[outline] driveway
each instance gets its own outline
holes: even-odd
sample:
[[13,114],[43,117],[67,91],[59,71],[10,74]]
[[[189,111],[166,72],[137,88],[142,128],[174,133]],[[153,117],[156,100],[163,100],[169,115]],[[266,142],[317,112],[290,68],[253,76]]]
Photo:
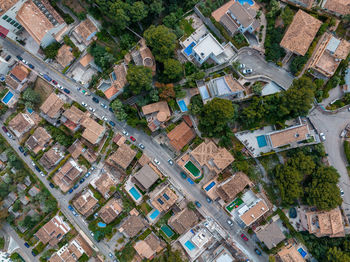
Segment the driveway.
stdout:
[[254,49],[250,48],[242,48],[238,53],[234,61],[238,61],[241,63],[245,64],[247,68],[252,68],[253,72],[250,76],[260,75],[269,77],[271,79],[279,85],[285,89],[288,89],[291,85],[293,81],[294,77],[288,72],[284,69],[275,65],[274,63],[269,63],[265,61],[264,56],[260,54],[260,52]]

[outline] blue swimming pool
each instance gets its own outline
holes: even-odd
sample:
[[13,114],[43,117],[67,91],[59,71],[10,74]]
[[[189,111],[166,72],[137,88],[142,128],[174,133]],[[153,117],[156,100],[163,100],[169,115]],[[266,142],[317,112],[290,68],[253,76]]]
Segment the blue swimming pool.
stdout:
[[159,216],[160,212],[160,211],[156,209],[153,211],[152,212],[149,217],[153,220],[154,220]]
[[27,108],[27,112],[30,114],[32,114],[33,113],[33,109],[29,108]]
[[265,136],[266,135],[261,135],[256,137],[258,144],[259,148],[261,148],[267,146],[267,142]]
[[238,0],[241,5],[244,5],[244,3],[248,3],[251,7],[252,6],[254,5],[254,1],[252,0]]
[[197,43],[193,42],[185,48],[184,51],[187,56],[190,56],[192,54],[192,50],[193,48],[196,44]]
[[177,102],[180,108],[181,112],[187,112],[188,110],[188,109],[184,101],[185,100],[180,100]]
[[129,190],[130,193],[134,198],[136,200],[140,199],[141,195],[135,187],[131,187]]
[[2,98],[3,103],[8,104],[8,103],[14,95],[13,94],[12,92],[8,91],[7,93],[3,98],[3,100]]
[[184,245],[191,251],[195,249],[195,245],[189,240],[187,241],[186,241]]
[[298,251],[301,255],[303,258],[308,254],[303,250],[304,249],[300,247],[298,250]]
[[212,181],[210,184],[205,187],[205,191],[208,191],[216,184],[215,181]]
[[101,228],[105,228],[106,226],[106,224],[102,222],[98,222],[97,225],[97,226]]

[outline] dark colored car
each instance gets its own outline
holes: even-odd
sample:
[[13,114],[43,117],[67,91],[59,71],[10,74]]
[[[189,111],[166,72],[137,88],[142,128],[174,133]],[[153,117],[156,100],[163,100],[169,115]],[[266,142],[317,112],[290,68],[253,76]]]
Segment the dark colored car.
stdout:
[[69,90],[65,88],[64,87],[63,91],[68,94],[70,94],[70,90]]
[[52,188],[54,188],[54,184],[53,183],[49,183],[49,186]]
[[206,199],[208,203],[212,203],[212,200],[208,197],[206,197]]
[[34,65],[33,65],[29,63],[28,66],[29,68],[34,69],[35,68]]
[[30,245],[26,242],[24,243],[25,247],[30,248]]
[[21,62],[23,59],[21,56],[17,55],[17,57],[16,55],[17,59],[19,59]]
[[34,257],[37,255],[33,250],[31,252]]
[[68,192],[71,194],[72,193],[74,189],[72,187]]
[[35,169],[39,172],[41,172],[40,168],[37,166],[35,166]]
[[116,124],[112,121],[109,121],[109,123],[113,128],[115,125]]
[[56,80],[52,80],[52,82],[55,86],[56,85],[58,84]]
[[75,184],[73,188],[73,189],[77,189],[79,186],[79,184]]
[[73,211],[74,209],[70,204],[68,207],[69,210]]
[[114,112],[112,108],[110,107],[109,106],[109,111],[113,113]]
[[132,136],[130,136],[130,139],[134,142],[137,140]]
[[11,55],[8,55],[5,59],[5,61],[9,61],[11,59]]
[[195,200],[195,205],[199,208],[201,208],[201,206],[200,202],[196,201]]
[[2,130],[5,132],[8,132],[8,129],[4,126],[2,126]]
[[52,78],[45,74],[43,76],[47,81],[51,82],[52,80]]
[[18,147],[18,148],[21,153],[24,153],[24,148],[21,146]]
[[93,102],[98,103],[99,103],[99,99],[95,98],[97,97],[92,97]]
[[261,256],[262,254],[262,252],[258,249],[257,248],[253,251],[255,251],[257,255]]
[[248,241],[248,239],[242,232],[241,237],[242,239],[246,241]]
[[23,152],[23,155],[26,156],[27,156],[27,152]]
[[183,172],[180,173],[182,178],[185,179],[187,178],[187,175]]
[[81,184],[86,180],[83,178],[78,182]]

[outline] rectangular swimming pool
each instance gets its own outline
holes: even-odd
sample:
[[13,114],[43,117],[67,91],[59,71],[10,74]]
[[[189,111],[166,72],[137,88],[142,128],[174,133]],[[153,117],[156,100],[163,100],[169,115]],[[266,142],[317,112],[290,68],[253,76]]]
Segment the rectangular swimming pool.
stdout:
[[256,137],[258,144],[259,148],[261,148],[267,146],[267,142],[265,136],[266,135],[261,135]]
[[195,249],[195,245],[189,240],[187,241],[186,241],[184,245],[191,251]]
[[158,216],[160,213],[160,211],[156,209],[155,208],[149,216],[152,220],[155,220]]
[[4,96],[2,100],[4,102],[2,103],[8,104],[8,103],[11,99],[13,97],[13,93],[9,91],[8,91],[6,95]]
[[189,160],[185,165],[185,167],[194,177],[198,177],[200,174],[200,170]]
[[180,108],[181,112],[187,112],[188,110],[188,109],[184,101],[185,100],[180,100],[177,102]]
[[303,250],[304,249],[300,247],[298,250],[298,251],[301,255],[303,258],[308,254]]
[[216,184],[215,181],[213,181],[203,189],[206,191],[208,191]]
[[191,44],[187,46],[184,50],[184,53],[188,56],[190,56],[192,54],[192,50],[193,48],[196,44],[197,43],[193,42]]
[[164,224],[161,228],[161,229],[169,239],[170,238],[174,235],[174,233],[169,226],[165,225]]
[[138,191],[138,190],[135,189],[135,187],[131,187],[129,190],[130,193],[134,198],[136,200],[140,199],[141,195]]

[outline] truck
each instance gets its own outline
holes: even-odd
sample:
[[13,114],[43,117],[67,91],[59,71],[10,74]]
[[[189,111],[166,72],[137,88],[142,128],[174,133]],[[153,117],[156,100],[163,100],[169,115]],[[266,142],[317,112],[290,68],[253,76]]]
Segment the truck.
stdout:
[[52,78],[45,74],[43,76],[47,81],[51,82],[52,80]]

